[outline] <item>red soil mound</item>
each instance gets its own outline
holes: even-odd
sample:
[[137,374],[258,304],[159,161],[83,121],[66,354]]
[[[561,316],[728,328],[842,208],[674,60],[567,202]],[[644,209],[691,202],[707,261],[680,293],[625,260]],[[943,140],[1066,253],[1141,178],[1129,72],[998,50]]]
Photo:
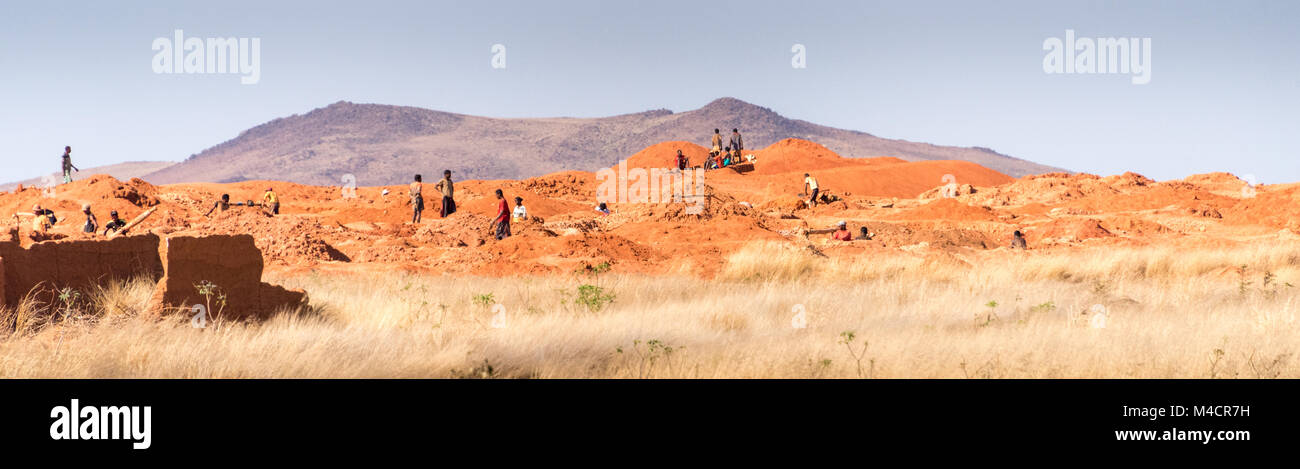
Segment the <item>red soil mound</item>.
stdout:
[[595,192],[596,184],[596,176],[592,173],[580,171],[567,171],[528,179],[522,181],[521,188],[537,196],[552,198],[590,200]]
[[285,265],[307,261],[347,261],[348,257],[333,247],[328,240],[341,240],[348,236],[346,228],[336,225],[322,225],[317,219],[292,216],[267,217],[256,210],[233,210],[216,215],[210,220],[196,225],[186,233],[199,234],[250,235],[255,241],[256,247],[261,250],[268,262]]
[[[626,159],[627,168],[677,168],[676,154],[679,149],[688,159],[688,167],[701,166],[708,156],[709,150],[694,143],[683,141],[669,141],[656,144],[646,148]],[[612,168],[618,170],[617,165]]]
[[1222,217],[1226,223],[1237,225],[1260,225],[1276,229],[1281,228],[1295,229],[1300,226],[1300,187],[1291,187],[1285,189],[1268,191],[1259,189],[1246,194],[1252,196],[1240,199],[1228,209],[1222,211]]
[[745,154],[753,153],[758,159],[754,173],[758,175],[777,174],[793,172],[800,173],[817,171],[850,166],[861,166],[870,163],[880,163],[879,159],[872,159],[878,161],[858,160],[845,158],[817,143],[805,140],[793,138],[788,138],[777,142],[761,150],[751,152],[746,150]]
[[1242,192],[1249,185],[1248,181],[1243,180],[1230,173],[1222,172],[1215,172],[1213,173],[1197,174],[1183,179],[1182,181],[1190,184],[1194,184],[1208,190],[1214,191],[1226,195],[1233,195],[1240,196]]
[[998,217],[990,208],[968,205],[953,198],[942,198],[912,209],[907,210],[890,218],[901,220],[942,220],[962,222],[998,221]]
[[1010,177],[970,162],[969,161],[924,161],[885,165],[874,167],[847,168],[821,173],[814,173],[824,191],[882,197],[915,198],[924,192],[947,184],[951,181],[978,186],[992,186],[1013,181]]
[[1104,221],[1102,225],[1108,232],[1115,233],[1122,233],[1128,235],[1145,235],[1166,234],[1175,231],[1157,222],[1144,219],[1132,216],[1120,215]]
[[1040,227],[1034,232],[1038,238],[1051,238],[1068,241],[1110,237],[1115,236],[1102,226],[1099,220],[1087,218],[1078,219],[1057,219]]

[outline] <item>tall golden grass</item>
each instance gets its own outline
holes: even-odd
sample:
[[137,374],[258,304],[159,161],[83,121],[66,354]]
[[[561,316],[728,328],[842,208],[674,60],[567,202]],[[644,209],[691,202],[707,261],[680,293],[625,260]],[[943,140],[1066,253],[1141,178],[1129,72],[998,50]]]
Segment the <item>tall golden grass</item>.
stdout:
[[[902,252],[841,258],[778,244],[754,246],[733,255],[716,279],[632,276],[613,274],[499,278],[457,278],[414,274],[296,275],[274,280],[310,291],[312,308],[284,313],[260,323],[215,322],[195,329],[186,314],[158,320],[141,314],[152,284],[141,280],[106,285],[69,306],[47,292],[0,314],[0,377],[77,377],[258,378],[262,377],[797,378],[1069,378],[1079,377],[1252,378],[1298,377],[1297,270],[1300,245],[1276,244],[1212,251],[1192,251],[1153,247],[1054,252],[998,252],[951,256],[924,256]],[[581,284],[615,296],[612,303],[592,308],[577,301]]]

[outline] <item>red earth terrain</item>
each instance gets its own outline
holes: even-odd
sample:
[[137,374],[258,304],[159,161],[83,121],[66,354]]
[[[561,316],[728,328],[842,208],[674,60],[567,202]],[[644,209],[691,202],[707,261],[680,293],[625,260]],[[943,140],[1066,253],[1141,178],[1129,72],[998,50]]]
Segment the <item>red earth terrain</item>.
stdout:
[[[600,174],[573,170],[524,180],[468,180],[455,182],[458,211],[445,219],[438,216],[440,201],[433,186],[442,168],[411,169],[426,175],[424,221],[413,225],[407,186],[345,188],[264,181],[154,185],[136,178],[123,182],[102,174],[49,189],[29,187],[0,193],[4,227],[0,240],[32,246],[30,213],[35,204],[54,210],[59,220],[52,237],[71,240],[103,238],[82,233],[82,204],[90,204],[102,227],[113,209],[128,221],[150,208],[158,208],[131,235],[251,235],[264,258],[265,270],[277,272],[392,270],[486,276],[568,273],[604,264],[621,273],[716,275],[730,254],[751,243],[770,241],[855,248],[827,250],[830,256],[864,257],[878,251],[899,250],[942,258],[1007,248],[1014,230],[1024,231],[1032,250],[1072,249],[1082,246],[1164,243],[1195,245],[1295,238],[1300,211],[1300,185],[1251,186],[1230,174],[1217,173],[1159,182],[1131,173],[1114,176],[1056,173],[1013,178],[965,160],[908,162],[895,158],[844,158],[814,142],[788,138],[761,150],[745,151],[754,161],[702,174],[703,204],[688,200],[659,203],[610,202],[611,216],[595,212]],[[690,142],[669,141],[653,145],[625,159],[624,168],[675,168],[677,149],[697,168],[708,155],[706,149]],[[532,219],[512,225],[513,237],[497,241],[490,234],[499,188],[514,207],[513,197],[522,197]],[[256,208],[236,207],[204,215],[224,193],[233,201],[258,201],[269,186],[282,202],[281,216],[267,217]],[[819,232],[843,220],[857,236],[859,226],[868,226],[876,238],[842,243]],[[804,172],[816,177],[827,200],[810,209],[803,194]]]

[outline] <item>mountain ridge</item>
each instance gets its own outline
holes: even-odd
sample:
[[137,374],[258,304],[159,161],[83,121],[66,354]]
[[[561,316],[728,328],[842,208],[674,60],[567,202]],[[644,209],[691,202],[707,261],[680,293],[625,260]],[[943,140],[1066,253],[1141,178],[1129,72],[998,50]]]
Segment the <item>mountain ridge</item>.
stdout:
[[681,112],[659,109],[602,117],[495,118],[433,110],[410,106],[338,102],[300,114],[277,118],[250,128],[179,163],[144,176],[147,181],[162,184],[185,182],[233,182],[263,178],[321,185],[338,184],[346,174],[354,176],[361,185],[405,183],[416,172],[434,177],[444,169],[454,170],[459,178],[492,179],[518,179],[567,170],[596,170],[662,141],[687,140],[707,144],[714,128],[722,129],[725,142],[732,128],[741,128],[747,149],[758,149],[789,137],[813,140],[847,157],[893,156],[910,161],[949,159],[971,161],[1012,176],[1064,171],[995,152],[986,147],[956,147],[878,137],[866,132],[834,128],[783,116],[772,109],[729,97],[715,99],[701,108]]

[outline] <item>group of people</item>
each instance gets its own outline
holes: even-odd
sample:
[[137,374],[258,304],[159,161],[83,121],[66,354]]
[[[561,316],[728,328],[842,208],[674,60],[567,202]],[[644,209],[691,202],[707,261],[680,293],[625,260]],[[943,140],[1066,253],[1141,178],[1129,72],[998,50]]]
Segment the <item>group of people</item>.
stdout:
[[[850,241],[854,240],[852,233],[847,227],[847,222],[842,220],[837,223],[836,228],[831,234],[831,239],[841,241]],[[1027,242],[1022,232],[1016,229],[1013,233],[1010,249],[1017,250],[1023,250],[1027,249]],[[875,237],[875,233],[870,232],[866,226],[862,226],[859,230],[858,240],[871,240]]]
[[[32,209],[33,220],[31,237],[35,240],[43,240],[49,237],[49,233],[59,221],[54,211],[37,204]],[[82,212],[85,217],[85,221],[83,225],[83,232],[93,234],[98,232],[99,222],[93,212],[90,204],[83,204]],[[104,227],[102,235],[106,236],[121,230],[126,226],[127,222],[121,218],[116,210],[111,210],[110,215],[110,220]]]
[[246,202],[230,202],[230,194],[223,194],[205,214],[205,218],[209,216],[215,211],[219,210],[222,212],[228,211],[231,206],[260,206],[262,211],[265,215],[273,217],[280,214],[280,202],[278,194],[276,194],[273,188],[268,187],[264,193],[260,205],[250,200]]
[[[700,166],[706,170],[713,170],[742,163],[743,139],[738,129],[734,128],[728,145],[723,146],[723,139],[720,133],[720,129],[715,128],[708,157]],[[676,155],[676,165],[679,170],[683,171],[692,166],[688,158],[679,148]]]
[[[836,228],[832,233],[831,239],[842,241],[851,241],[854,239],[852,233],[847,227],[847,221],[839,221]],[[862,226],[859,230],[858,240],[872,240],[876,234],[870,232],[866,226]]]
[[[442,194],[442,204],[440,210],[440,216],[444,218],[452,214],[456,211],[456,207],[454,197],[454,184],[452,180],[452,172],[449,170],[444,170],[443,177],[434,187]],[[422,213],[425,209],[425,205],[422,192],[422,174],[416,174],[413,181],[410,185],[409,194],[413,211],[412,223],[419,223],[422,219]]]
[[[502,190],[497,188],[495,195],[498,201],[498,209],[491,228],[497,240],[511,236],[510,226],[512,221],[520,221],[528,218],[528,213],[521,197],[514,197],[515,207],[511,209]],[[454,195],[454,184],[451,170],[444,170],[443,177],[435,186],[442,196],[440,215],[444,219],[456,212],[456,205]],[[423,179],[421,174],[415,174],[413,180],[409,187],[409,194],[413,211],[412,223],[420,223],[422,219],[422,213],[425,209],[425,203],[423,195]]]
[[[707,170],[723,168],[740,163],[743,147],[743,139],[738,129],[733,128],[729,144],[724,146],[720,130],[715,128],[708,159],[702,166]],[[514,197],[515,207],[511,209],[502,190],[497,188],[495,195],[498,202],[497,212],[493,220],[492,231],[498,240],[511,236],[511,223],[528,219],[528,213],[521,197]],[[441,195],[440,217],[445,218],[456,212],[452,174],[451,170],[444,170],[442,179],[434,185]],[[37,204],[33,208],[32,238],[44,239],[58,221],[54,212]],[[412,223],[420,223],[425,206],[422,187],[422,175],[416,174],[410,186],[409,193],[413,210]],[[275,216],[280,214],[280,200],[273,188],[268,187],[262,198],[261,207],[266,216]],[[817,179],[806,172],[804,178],[804,193],[809,195],[809,207],[817,206],[820,190]],[[72,171],[81,171],[71,162],[71,147],[67,145],[61,159],[64,184],[72,182]],[[215,210],[226,211],[232,206],[258,205],[251,201],[231,203],[229,193],[223,195],[204,216],[209,216]],[[93,214],[90,204],[83,204],[82,211],[85,216],[83,231],[87,233],[96,233],[99,229],[97,217]],[[106,236],[122,229],[126,224],[117,211],[113,210],[102,234]],[[850,241],[854,239],[845,221],[840,221],[830,237],[835,240]],[[1022,233],[1017,229],[1013,234],[1011,249],[1027,249],[1027,243]],[[676,156],[678,169],[683,171],[689,167],[689,160],[679,149]],[[871,240],[875,236],[864,226],[859,229],[858,239]],[[593,209],[604,216],[612,213],[607,205],[602,202]]]
[[712,138],[709,161],[705,162],[704,169],[709,170],[714,169],[718,169],[741,163],[741,155],[744,148],[743,143],[743,139],[737,128],[733,128],[728,146],[723,147],[723,140],[719,129],[714,128],[715,133]]

